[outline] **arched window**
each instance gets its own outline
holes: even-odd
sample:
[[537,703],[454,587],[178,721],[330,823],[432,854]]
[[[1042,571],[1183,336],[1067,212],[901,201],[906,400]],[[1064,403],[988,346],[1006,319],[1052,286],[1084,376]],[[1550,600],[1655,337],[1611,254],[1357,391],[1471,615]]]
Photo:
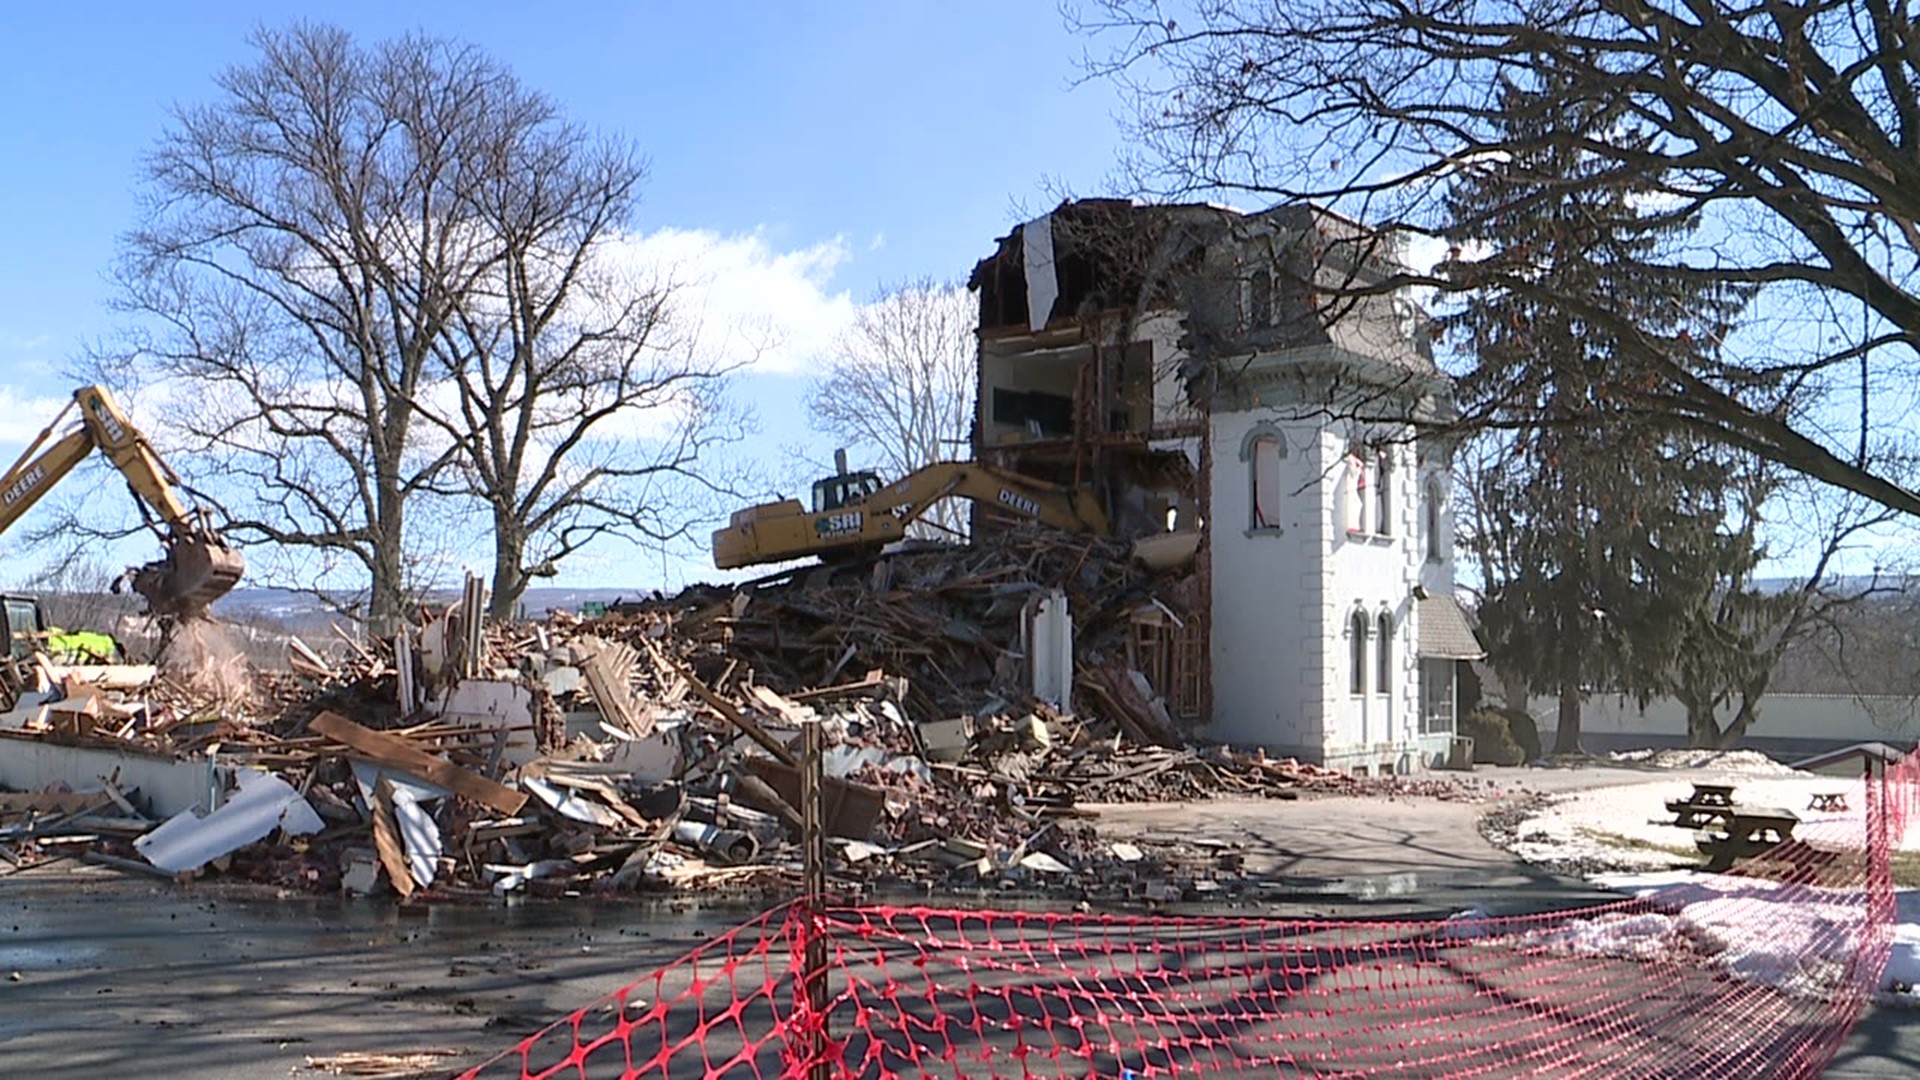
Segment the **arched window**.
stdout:
[[1391,498],[1391,480],[1392,466],[1389,448],[1380,448],[1375,456],[1374,499],[1376,506],[1374,517],[1374,532],[1379,535],[1390,535],[1392,531],[1393,510]]
[[1265,269],[1257,269],[1251,275],[1249,285],[1249,325],[1253,330],[1270,326],[1273,321],[1272,298],[1272,281],[1270,273]]
[[1369,627],[1369,620],[1363,612],[1355,611],[1351,617],[1349,624],[1350,646],[1350,692],[1354,695],[1365,695],[1367,680],[1367,654],[1366,643]]
[[1277,531],[1281,525],[1281,462],[1288,454],[1281,430],[1270,423],[1262,422],[1249,431],[1242,443],[1240,458],[1249,468],[1250,503],[1248,527],[1252,531]]
[[1425,486],[1424,513],[1426,536],[1426,556],[1429,560],[1438,562],[1444,559],[1443,535],[1443,497],[1440,483],[1437,478],[1431,478]]
[[1394,627],[1391,614],[1384,611],[1377,616],[1376,674],[1375,683],[1376,692],[1384,695],[1393,693],[1393,674],[1394,663],[1393,652]]
[[1341,497],[1345,505],[1346,530],[1351,533],[1365,533],[1367,529],[1369,493],[1366,459],[1358,446],[1350,448],[1345,461],[1344,490]]
[[1253,503],[1251,527],[1255,529],[1270,529],[1279,527],[1279,484],[1280,440],[1272,435],[1261,435],[1253,442],[1252,467]]

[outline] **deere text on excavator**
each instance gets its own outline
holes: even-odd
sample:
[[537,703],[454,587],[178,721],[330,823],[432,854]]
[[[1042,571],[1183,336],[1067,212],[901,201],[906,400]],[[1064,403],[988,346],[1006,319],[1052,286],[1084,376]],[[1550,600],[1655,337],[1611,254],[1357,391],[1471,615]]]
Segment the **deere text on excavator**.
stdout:
[[729,569],[806,557],[830,557],[871,552],[905,537],[908,527],[942,498],[957,497],[985,503],[1010,516],[1033,520],[1064,530],[1105,535],[1111,530],[1107,516],[1092,491],[1054,484],[975,462],[948,461],[930,464],[887,486],[873,471],[848,471],[844,450],[836,453],[836,474],[813,483],[811,511],[796,498],[735,510],[727,526],[712,533],[712,552],[717,569]]
[[[186,504],[175,491],[181,482],[103,386],[87,386],[75,391],[72,402],[41,433],[0,480],[0,531],[1,535],[94,450],[102,452],[126,480],[144,514],[158,515],[161,526],[148,519],[160,536],[166,555],[131,571],[131,587],[144,598],[151,614],[181,619],[203,617],[209,605],[237,585],[245,566],[243,557],[212,528],[204,511]],[[78,427],[55,438],[68,410],[77,407],[81,418]]]

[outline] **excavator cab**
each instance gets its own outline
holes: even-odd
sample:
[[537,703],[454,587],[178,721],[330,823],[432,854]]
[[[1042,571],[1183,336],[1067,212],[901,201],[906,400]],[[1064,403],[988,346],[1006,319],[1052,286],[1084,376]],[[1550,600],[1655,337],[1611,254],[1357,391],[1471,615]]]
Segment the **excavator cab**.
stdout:
[[866,470],[850,472],[845,448],[835,451],[836,474],[815,482],[812,488],[812,513],[817,514],[863,504],[884,486],[876,473]]
[[883,485],[878,475],[869,470],[853,473],[843,473],[817,481],[813,486],[813,512],[818,513],[861,504],[878,492]]
[[4,608],[4,622],[0,624],[0,632],[5,634],[0,642],[4,647],[3,657],[22,662],[30,660],[47,630],[43,610],[37,600],[30,597],[8,595],[0,597],[0,608]]

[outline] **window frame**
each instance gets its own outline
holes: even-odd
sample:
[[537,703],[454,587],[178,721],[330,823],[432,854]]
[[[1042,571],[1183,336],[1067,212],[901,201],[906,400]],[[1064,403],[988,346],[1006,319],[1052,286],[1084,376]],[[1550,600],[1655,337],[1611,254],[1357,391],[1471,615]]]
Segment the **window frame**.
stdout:
[[1391,612],[1383,610],[1375,617],[1373,631],[1377,641],[1375,648],[1375,693],[1390,697],[1394,690],[1394,659],[1392,652],[1395,634],[1394,621]]
[[1372,494],[1376,519],[1373,523],[1372,536],[1392,536],[1392,488],[1391,477],[1394,470],[1390,449],[1383,447],[1376,450],[1374,457],[1375,487]]
[[1439,477],[1430,477],[1424,486],[1424,520],[1427,533],[1426,540],[1426,559],[1431,562],[1443,562],[1445,558],[1441,535],[1443,524],[1442,507],[1443,495]]
[[1369,627],[1372,622],[1362,610],[1354,610],[1347,621],[1350,639],[1349,654],[1350,671],[1349,686],[1350,696],[1363,699],[1366,693],[1367,673],[1367,639],[1370,635]]
[[[1285,434],[1279,426],[1263,420],[1250,428],[1242,438],[1239,456],[1248,469],[1247,487],[1249,502],[1246,535],[1279,535],[1283,530],[1280,521],[1281,463],[1289,458],[1289,450]],[[1271,520],[1262,523],[1262,508],[1260,497],[1261,448],[1264,443],[1273,447],[1272,465],[1274,470],[1272,495]]]
[[1259,267],[1250,272],[1248,286],[1247,325],[1250,330],[1257,330],[1272,326],[1274,319],[1274,288],[1273,275],[1264,267]]

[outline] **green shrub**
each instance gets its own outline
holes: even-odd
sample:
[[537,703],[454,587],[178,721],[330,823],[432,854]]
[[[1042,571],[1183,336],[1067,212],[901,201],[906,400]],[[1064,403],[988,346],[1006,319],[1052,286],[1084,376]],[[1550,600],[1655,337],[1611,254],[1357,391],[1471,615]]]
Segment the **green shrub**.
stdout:
[[1514,739],[1508,718],[1497,710],[1484,708],[1468,714],[1461,719],[1458,734],[1474,739],[1474,762],[1480,764],[1509,765],[1523,764],[1528,759],[1524,750]]
[[1493,710],[1506,719],[1512,739],[1520,748],[1524,756],[1523,761],[1531,761],[1539,759],[1542,755],[1542,746],[1536,723],[1531,715],[1525,711],[1503,708]]

